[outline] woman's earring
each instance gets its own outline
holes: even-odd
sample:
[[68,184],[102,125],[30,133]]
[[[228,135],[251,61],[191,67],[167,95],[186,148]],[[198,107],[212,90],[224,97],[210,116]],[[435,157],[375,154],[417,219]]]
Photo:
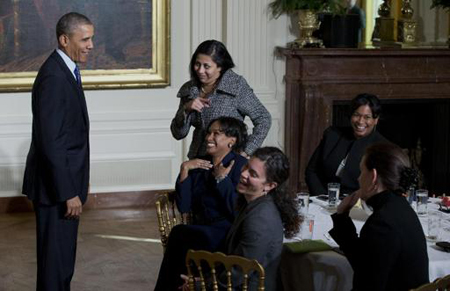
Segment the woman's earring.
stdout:
[[233,144],[229,143],[228,146],[230,148],[232,148]]

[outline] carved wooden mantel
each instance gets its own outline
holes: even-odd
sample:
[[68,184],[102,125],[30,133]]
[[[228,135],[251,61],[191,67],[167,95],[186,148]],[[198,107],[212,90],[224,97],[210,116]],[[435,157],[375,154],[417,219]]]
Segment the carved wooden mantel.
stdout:
[[306,190],[304,172],[310,157],[320,141],[324,130],[332,124],[332,106],[334,101],[343,100],[350,100],[358,94],[363,93],[370,93],[378,95],[382,99],[391,99],[404,100],[408,99],[445,98],[450,98],[450,49],[294,49],[278,48],[278,52],[286,57],[286,95],[285,148],[291,162],[291,171],[290,186],[293,191]]

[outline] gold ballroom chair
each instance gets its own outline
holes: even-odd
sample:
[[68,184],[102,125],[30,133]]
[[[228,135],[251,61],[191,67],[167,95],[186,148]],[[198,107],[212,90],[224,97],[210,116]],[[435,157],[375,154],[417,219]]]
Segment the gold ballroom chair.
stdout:
[[170,232],[173,227],[178,224],[189,224],[191,219],[190,214],[188,213],[183,214],[178,211],[175,200],[175,191],[166,191],[159,194],[155,203],[161,240],[162,245],[165,251]]
[[446,277],[436,279],[435,281],[427,284],[425,284],[415,289],[411,289],[410,291],[445,291],[450,290],[450,275],[444,276]]
[[[186,264],[188,272],[189,284],[189,290],[195,290],[195,276],[199,276],[201,291],[207,291],[207,285],[205,281],[206,279],[204,275],[201,262],[206,262],[209,268],[207,270],[212,280],[212,290],[217,291],[218,290],[218,282],[217,280],[220,273],[218,275],[216,268],[223,265],[224,269],[219,267],[219,270],[225,270],[227,279],[227,291],[234,290],[232,284],[232,269],[234,266],[238,266],[238,270],[242,271],[238,274],[243,274],[243,285],[242,290],[248,290],[249,276],[254,270],[258,275],[258,291],[264,291],[265,287],[264,288],[265,273],[264,268],[255,260],[248,259],[240,256],[228,255],[218,252],[213,253],[206,251],[199,251],[189,250],[186,257]],[[197,266],[198,273],[196,273],[193,265]],[[191,264],[193,261],[194,265]]]

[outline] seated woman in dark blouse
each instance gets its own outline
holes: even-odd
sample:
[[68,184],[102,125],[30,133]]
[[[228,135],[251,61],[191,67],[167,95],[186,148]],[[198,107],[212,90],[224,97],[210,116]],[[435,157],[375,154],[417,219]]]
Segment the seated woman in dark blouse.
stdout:
[[381,104],[379,100],[375,95],[367,94],[360,94],[353,99],[351,104],[352,114],[350,119],[351,127],[345,128],[338,128],[332,126],[325,130],[322,140],[310,159],[305,172],[307,184],[311,195],[327,194],[327,183],[336,182],[341,184],[341,193],[352,193],[358,189],[359,163],[366,147],[377,142],[388,142],[381,134],[376,131],[376,127],[381,113]]
[[[361,173],[359,179],[360,189],[344,199],[332,217],[334,226],[330,233],[345,254],[354,271],[353,290],[375,291],[390,290],[401,291],[419,287],[429,281],[427,247],[425,236],[418,217],[403,195],[417,178],[417,173],[411,169],[409,159],[397,145],[386,143],[369,146],[360,164]],[[367,219],[358,236],[356,229],[349,215],[350,210],[359,198],[363,199],[373,210],[373,214]]]
[[187,161],[182,164],[176,186],[176,200],[178,208],[182,213],[191,212],[193,217],[192,225],[177,225],[171,230],[155,290],[162,290],[166,291],[175,290],[184,282],[180,279],[180,274],[185,274],[185,256],[189,249],[216,251],[222,246],[226,235],[235,218],[236,213],[236,206],[235,202],[237,197],[236,189],[243,166],[247,163],[247,159],[239,154],[246,142],[247,130],[244,122],[228,117],[221,117],[211,122],[208,128],[206,139],[208,156]]

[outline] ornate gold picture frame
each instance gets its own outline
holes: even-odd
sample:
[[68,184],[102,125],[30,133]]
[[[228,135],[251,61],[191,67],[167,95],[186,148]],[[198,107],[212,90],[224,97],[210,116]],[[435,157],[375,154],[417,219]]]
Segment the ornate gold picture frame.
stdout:
[[161,87],[170,85],[170,0],[85,0],[81,1],[49,0],[44,1],[26,0],[24,1],[2,1],[0,5],[0,92],[30,91],[39,68],[45,60],[57,46],[55,31],[56,22],[64,14],[71,11],[75,11],[88,16],[95,26],[94,47],[85,66],[81,68],[83,87],[87,89],[103,89]]

